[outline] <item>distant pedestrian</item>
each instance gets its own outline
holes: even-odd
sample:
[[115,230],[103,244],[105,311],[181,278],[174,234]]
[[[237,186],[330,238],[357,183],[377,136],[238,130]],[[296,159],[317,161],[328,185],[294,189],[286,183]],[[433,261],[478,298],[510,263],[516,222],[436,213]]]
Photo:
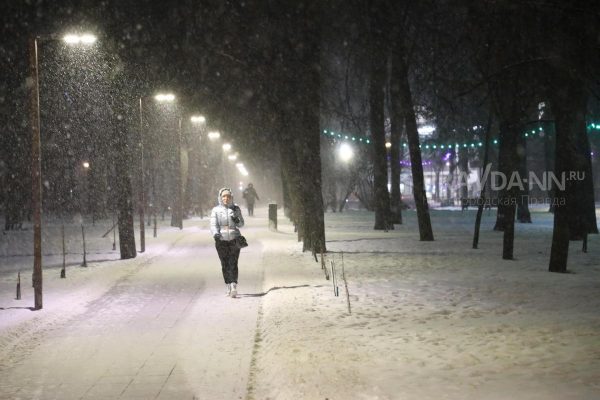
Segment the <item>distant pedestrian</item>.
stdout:
[[255,189],[254,188],[252,183],[249,183],[247,187],[243,192],[243,197],[246,201],[249,216],[253,216],[254,208],[255,201],[260,199]]
[[244,226],[244,221],[241,210],[238,206],[234,204],[231,189],[227,188],[221,188],[218,193],[218,205],[213,208],[211,213],[210,226],[211,233],[215,241],[215,246],[221,263],[223,276],[227,289],[228,296],[237,297],[238,269],[238,262],[240,250],[235,240],[241,236],[239,228]]

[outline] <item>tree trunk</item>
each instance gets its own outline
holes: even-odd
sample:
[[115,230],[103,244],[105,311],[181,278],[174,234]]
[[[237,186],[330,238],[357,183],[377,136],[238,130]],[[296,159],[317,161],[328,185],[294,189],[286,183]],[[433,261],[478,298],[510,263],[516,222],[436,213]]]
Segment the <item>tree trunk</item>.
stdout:
[[302,183],[304,187],[303,194],[305,217],[305,239],[303,243],[303,250],[318,253],[326,252],[325,237],[324,212],[321,179],[320,132],[320,102],[316,99],[320,99],[320,40],[321,6],[316,2],[301,13],[299,34],[305,47],[298,65],[302,71],[304,91],[299,99],[298,109],[303,111],[297,114],[302,118],[298,121],[303,130],[300,152],[302,169],[297,172],[304,171]]
[[[573,183],[565,181],[565,188],[553,187],[554,196],[552,200],[552,206],[554,213],[554,224],[550,257],[549,266],[549,271],[563,273],[567,272],[567,267],[569,244],[569,239],[571,235],[569,217],[570,212],[569,207],[573,198]],[[560,178],[562,174],[569,171],[573,165],[572,160],[576,155],[574,149],[574,134],[571,130],[575,126],[573,110],[569,105],[571,100],[567,96],[563,96],[552,103],[555,114],[555,129],[556,135],[555,158],[555,165],[554,169],[556,176]]]
[[512,171],[509,166],[510,162],[510,153],[513,148],[510,143],[508,130],[509,128],[509,124],[505,122],[500,125],[500,142],[498,160],[498,170],[501,174],[503,182],[494,182],[494,186],[501,188],[498,197],[498,202],[496,222],[493,231],[504,231],[508,213],[508,208],[510,204],[510,199],[505,188],[508,183],[508,179],[512,175]]
[[573,173],[567,178],[574,181],[575,189],[575,198],[573,203],[578,206],[569,207],[571,212],[569,220],[570,226],[571,240],[581,240],[589,233],[598,234],[594,193],[594,187],[591,156],[591,148],[587,131],[585,112],[587,104],[587,96],[584,88],[581,88],[579,104],[580,107],[575,115],[575,124],[574,131],[577,157],[573,160],[575,163]]
[[435,189],[436,191],[434,197],[435,201],[439,202],[441,198],[440,195],[440,176],[443,168],[443,164],[440,166],[436,166],[435,169]]
[[[499,183],[505,185],[501,190],[498,205],[498,211],[496,223],[494,230],[504,232],[503,241],[503,259],[513,259],[514,223],[518,190],[511,179],[518,170],[518,163],[516,153],[516,147],[517,137],[521,132],[521,126],[512,124],[506,120],[500,123],[500,133],[499,170],[504,178],[505,182]],[[513,98],[508,99],[499,100],[513,102]],[[512,120],[518,120],[518,116],[512,116]]]
[[572,77],[556,81],[561,83],[561,89],[554,93],[552,104],[556,121],[555,172],[559,179],[564,178],[564,188],[553,188],[557,196],[553,199],[554,209],[554,227],[549,268],[550,272],[567,272],[567,265],[569,240],[582,240],[590,233],[597,233],[591,166],[590,153],[585,116],[587,105],[587,94],[582,82]]
[[398,97],[399,84],[396,81],[399,75],[395,69],[398,65],[398,60],[394,59],[399,56],[397,52],[392,52],[391,60],[392,66],[390,81],[391,121],[391,146],[390,150],[391,176],[391,200],[392,222],[398,224],[402,224],[402,211],[401,202],[400,181],[401,167],[400,163],[401,141],[401,137],[404,121],[402,115],[402,109]]
[[[473,245],[473,249],[477,249],[479,240],[480,227],[483,210],[487,199],[486,192],[488,185],[489,180],[489,176],[484,176],[486,177],[481,179],[481,190],[479,200],[474,232]],[[484,156],[483,165],[484,171],[491,172],[491,163],[489,168],[487,167],[489,162],[489,156],[490,134],[492,122],[492,115],[490,111],[487,124],[485,133],[484,148]]]
[[[520,190],[517,201],[517,220],[522,223],[532,223],[530,210],[529,209],[529,183],[524,182],[522,190]],[[528,175],[527,160],[527,147],[526,138],[522,132],[518,135],[517,144],[518,169],[521,179],[525,180]]]
[[198,174],[199,155],[197,150],[200,146],[194,146],[194,141],[193,138],[191,146],[195,147],[188,150],[187,165],[188,163],[185,188],[184,217],[188,211],[195,209],[194,205],[198,202],[199,197],[198,182],[197,184]]
[[[554,211],[554,220],[552,240],[551,251],[549,265],[549,271],[552,272],[567,273],[567,266],[569,246],[569,227],[566,206],[555,206]],[[558,199],[561,194],[554,198]]]
[[[291,220],[292,218],[291,208],[292,208],[291,204],[291,200],[289,192],[290,191],[289,187],[283,167],[282,167],[281,171],[282,191],[282,195],[284,216],[285,216]],[[280,152],[281,154],[281,149]]]
[[359,178],[358,169],[357,169],[352,173],[350,182],[347,187],[344,195],[340,201],[338,207],[338,211],[341,212],[345,209],[347,202],[347,200],[349,197],[356,189],[358,178]]
[[456,169],[456,163],[455,161],[456,157],[456,153],[454,147],[449,150],[450,155],[448,159],[449,164],[449,168],[448,174],[446,180],[446,199],[449,204],[453,200],[452,195],[452,186],[454,182],[454,176]]
[[[554,173],[555,159],[551,154],[555,154],[556,132],[555,128],[552,124],[548,124],[550,125],[545,129],[544,134],[544,153],[545,171],[548,173]],[[547,184],[547,198],[550,200],[555,198],[554,192],[551,186]],[[550,201],[549,212],[554,212],[553,201]]]
[[385,26],[381,13],[385,11],[379,7],[372,6],[369,11],[370,49],[370,67],[369,104],[370,108],[369,115],[372,144],[371,149],[374,179],[375,230],[386,230],[394,229],[390,207],[390,200],[388,188],[387,169],[387,151],[385,146],[384,107],[384,87],[387,67],[385,41]]
[[463,176],[459,183],[460,185],[459,192],[459,196],[461,200],[468,200],[470,196],[469,195],[469,189],[468,180],[470,172],[468,158],[468,148],[460,147],[458,153],[458,166],[460,170],[459,176]]
[[321,175],[319,114],[320,108],[320,35],[321,14],[320,3],[315,2],[302,6],[290,4],[272,14],[274,30],[275,50],[278,56],[273,67],[273,80],[281,97],[275,107],[279,110],[278,123],[281,128],[280,147],[282,167],[292,205],[292,217],[298,229],[298,238],[303,241],[303,249],[318,253],[326,251]]
[[425,190],[421,153],[419,146],[419,139],[416,118],[408,78],[408,70],[404,57],[404,46],[400,43],[396,43],[395,51],[398,52],[398,92],[404,118],[407,137],[408,138],[413,182],[413,193],[417,212],[420,240],[425,241],[433,241],[434,239],[430,218],[428,203]]
[[133,162],[128,141],[128,132],[126,118],[116,118],[123,111],[114,109],[113,114],[114,118],[113,122],[114,126],[114,140],[117,145],[115,148],[115,169],[118,227],[120,251],[121,259],[135,258],[137,254],[136,249],[134,230],[134,211],[131,182],[132,180],[131,171],[136,170],[131,168]]
[[[298,173],[299,169],[294,142],[295,140],[288,126],[285,131],[281,131],[286,133],[282,135],[282,139],[279,147],[280,151],[280,155],[282,172],[282,180],[284,199],[284,213],[286,206],[288,211],[288,217],[294,224],[298,242],[303,240],[303,218],[304,214],[302,210],[302,203],[300,198],[301,186],[300,177]],[[282,114],[280,118],[286,118]]]

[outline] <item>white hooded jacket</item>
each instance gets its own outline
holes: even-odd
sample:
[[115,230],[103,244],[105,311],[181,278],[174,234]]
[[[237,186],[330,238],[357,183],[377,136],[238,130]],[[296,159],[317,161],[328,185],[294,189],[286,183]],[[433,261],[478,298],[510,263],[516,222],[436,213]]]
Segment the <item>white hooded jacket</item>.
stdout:
[[[233,201],[233,197],[230,205],[226,207],[223,203],[221,197],[222,192],[226,190],[230,192],[232,191],[228,188],[223,188],[219,190],[218,197],[218,205],[213,208],[211,213],[210,226],[211,233],[213,236],[217,234],[221,234],[221,240],[230,241],[235,239],[241,235],[239,228],[244,226],[244,221],[241,210]],[[239,222],[235,223],[232,218],[235,216],[239,218]]]

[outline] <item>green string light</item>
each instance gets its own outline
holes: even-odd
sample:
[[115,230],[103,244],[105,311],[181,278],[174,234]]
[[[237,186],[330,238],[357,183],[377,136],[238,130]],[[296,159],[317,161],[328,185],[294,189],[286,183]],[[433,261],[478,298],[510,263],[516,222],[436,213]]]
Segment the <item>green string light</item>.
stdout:
[[[449,144],[440,143],[429,140],[423,140],[425,150],[426,149],[431,149],[435,150],[439,149],[464,148],[469,148],[483,147],[483,142],[468,142]],[[344,140],[351,140],[355,142],[370,144],[371,140],[366,136],[351,136],[324,129],[323,134],[328,137],[336,138]],[[523,135],[527,138],[533,137],[537,134],[544,134],[544,128],[540,126],[535,129],[530,130],[532,131],[525,131]],[[596,133],[596,131],[600,131],[600,123],[590,123],[587,127],[588,133]],[[499,144],[499,139],[493,139],[492,142],[495,146]],[[402,143],[402,147],[407,148],[408,144],[406,142]],[[424,147],[419,144],[420,149]]]

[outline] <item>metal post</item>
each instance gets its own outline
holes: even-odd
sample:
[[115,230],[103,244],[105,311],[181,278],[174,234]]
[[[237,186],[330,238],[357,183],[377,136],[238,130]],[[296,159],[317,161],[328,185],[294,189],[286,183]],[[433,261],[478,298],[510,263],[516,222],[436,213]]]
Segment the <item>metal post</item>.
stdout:
[[154,225],[153,230],[153,237],[156,238],[157,236],[157,199],[156,195],[155,176],[155,168],[156,160],[154,160],[154,161],[151,178],[152,190],[152,203],[153,225]]
[[62,267],[61,271],[60,278],[66,278],[66,254],[65,237],[64,222],[61,226],[62,249],[63,258]]
[[20,275],[20,271],[18,271],[17,285],[16,290],[16,300],[21,300],[21,286]]
[[275,203],[270,203],[268,206],[269,225],[269,229],[272,231],[277,231],[277,204]]
[[113,228],[112,226],[113,234],[113,238],[112,249],[113,251],[116,250],[116,227],[115,216],[115,212],[113,209],[112,218]]
[[153,237],[157,238],[157,219],[156,210],[154,211],[153,226]]
[[87,267],[86,249],[85,230],[84,225],[81,225],[82,237],[83,258],[83,260],[81,266],[83,267]]
[[38,52],[37,37],[29,37],[29,61],[30,77],[31,81],[29,86],[30,98],[30,121],[32,132],[32,202],[34,230],[34,262],[32,278],[32,282],[34,290],[34,309],[38,310],[43,308],[43,302],[42,289],[43,285],[42,268],[41,235],[42,194],[41,171],[41,149],[40,126],[39,93]]
[[145,202],[145,189],[144,166],[144,160],[143,121],[143,117],[142,96],[139,99],[140,125],[140,136],[139,140],[140,152],[140,172],[139,205],[139,212],[140,234],[140,253],[143,253],[145,250],[145,220],[144,216]]
[[177,194],[176,203],[177,213],[179,228],[182,229],[183,227],[183,186],[182,182],[181,159],[181,147],[182,125],[182,118],[180,117],[178,121],[178,126],[176,142],[176,164]]

